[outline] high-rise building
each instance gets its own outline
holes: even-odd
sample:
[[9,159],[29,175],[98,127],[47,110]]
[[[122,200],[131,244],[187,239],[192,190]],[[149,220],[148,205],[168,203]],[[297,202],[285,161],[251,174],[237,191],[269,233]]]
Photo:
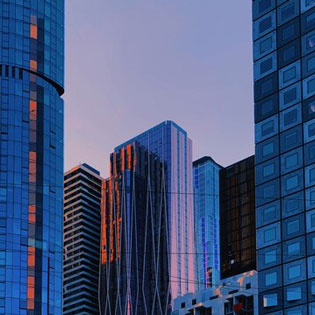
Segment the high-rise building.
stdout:
[[195,269],[196,277],[196,287],[199,289],[210,288],[215,286],[220,281],[220,230],[219,219],[220,215],[219,188],[219,172],[221,168],[211,157],[205,157],[193,162],[193,177],[194,199],[195,240],[195,253],[196,265]]
[[254,156],[252,156],[220,170],[220,229],[221,279],[231,277],[252,270],[256,270],[256,239],[255,204],[255,179]]
[[[102,215],[102,249],[104,255],[102,259],[103,268],[102,283],[106,283],[101,295],[105,309],[113,304],[117,306],[113,314],[121,314],[121,309],[129,314],[146,314],[147,310],[154,308],[156,314],[164,314],[169,311],[170,301],[182,293],[195,291],[194,256],[193,192],[192,175],[192,144],[185,131],[172,121],[166,121],[115,148],[112,158],[110,180],[106,183],[104,195],[113,199],[103,200]],[[113,263],[116,268],[123,265],[128,271],[123,275],[119,275],[117,293],[108,294],[117,283],[110,282],[111,277],[110,273],[114,270]],[[147,235],[149,242],[143,245],[138,238],[139,248],[134,250],[132,241],[135,235]],[[142,214],[137,225],[137,230],[132,233],[136,223],[135,219],[129,216],[135,212]],[[146,295],[142,282],[147,280],[145,286],[152,286],[152,296]],[[139,178],[139,184],[132,182],[129,176]],[[125,193],[129,191],[137,191],[136,196]],[[138,148],[147,153],[137,153]],[[149,265],[146,259],[150,259],[153,265]],[[145,196],[141,195],[140,191],[144,190]],[[131,200],[139,202],[132,205]],[[151,177],[145,179],[145,174]],[[140,171],[146,166],[147,170]],[[148,230],[141,231],[142,227]],[[152,233],[149,238],[148,231]],[[150,161],[154,158],[157,162]]]
[[285,309],[285,314],[315,314],[315,181],[315,44],[315,1],[311,0],[254,0],[253,5],[254,75],[256,166],[257,257],[259,276],[260,314],[279,312]]
[[111,158],[111,177],[103,183],[102,216],[102,253],[101,257],[102,271],[100,280],[101,288],[101,314],[167,314],[170,309],[169,279],[167,193],[167,178],[165,165],[156,155],[151,153],[136,142],[121,148],[119,153],[112,153]]
[[16,1],[0,0],[0,117],[1,121],[0,130],[0,292],[0,314],[62,314],[62,246],[63,204],[63,101],[61,97],[64,91],[63,85],[64,75],[64,1],[33,0],[29,1]]
[[64,235],[63,282],[63,314],[99,314],[98,295],[99,270],[100,248],[100,228],[101,224],[100,211],[102,179],[99,172],[87,164],[83,163],[66,172],[64,176]]

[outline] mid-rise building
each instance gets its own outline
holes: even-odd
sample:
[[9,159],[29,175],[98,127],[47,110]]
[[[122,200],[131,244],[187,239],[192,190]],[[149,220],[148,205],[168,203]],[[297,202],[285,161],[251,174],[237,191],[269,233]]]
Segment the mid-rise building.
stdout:
[[256,160],[256,202],[257,232],[257,253],[259,286],[260,314],[274,313],[283,314],[315,314],[315,109],[315,1],[311,0],[254,0],[253,3],[254,77],[255,125]]
[[102,179],[99,172],[85,163],[77,166],[65,173],[64,178],[64,247],[63,270],[64,274],[63,279],[63,314],[99,314],[98,294],[99,274],[100,246],[100,230],[101,226],[100,211]]
[[179,297],[174,302],[174,309],[171,315],[241,315],[254,315],[258,314],[258,280],[256,271],[253,270],[242,274],[227,278],[217,284],[215,288],[209,289],[205,289]]
[[62,254],[63,196],[63,137],[64,105],[61,97],[64,91],[64,1],[35,0],[29,1],[14,1],[0,0],[0,152],[0,314],[62,314]]
[[204,157],[193,162],[194,206],[195,234],[195,250],[194,248],[196,263],[195,271],[196,273],[196,285],[197,289],[210,288],[219,283],[220,277],[220,223],[219,219],[220,215],[219,188],[219,172],[221,168],[211,157]]
[[252,270],[256,270],[256,245],[255,198],[255,179],[254,156],[252,156],[220,170],[220,246],[221,268],[221,279],[231,277],[238,274]]
[[[165,121],[121,145],[116,147],[111,159],[111,177],[105,185],[103,195],[107,196],[107,200],[103,200],[102,217],[102,261],[101,296],[103,311],[111,308],[113,314],[145,314],[153,310],[154,314],[166,314],[170,312],[171,300],[179,295],[195,291],[194,254],[193,192],[192,175],[192,144],[185,131],[172,121]],[[147,237],[147,243],[142,244],[141,239],[134,240],[133,238],[144,233]],[[119,265],[127,268],[125,274],[119,275]],[[142,214],[136,220],[131,216],[137,213]],[[116,280],[112,275],[114,269],[118,274]],[[139,182],[133,182],[131,178],[139,178]],[[139,248],[132,248],[133,244],[139,244]],[[127,194],[128,190],[137,194]]]

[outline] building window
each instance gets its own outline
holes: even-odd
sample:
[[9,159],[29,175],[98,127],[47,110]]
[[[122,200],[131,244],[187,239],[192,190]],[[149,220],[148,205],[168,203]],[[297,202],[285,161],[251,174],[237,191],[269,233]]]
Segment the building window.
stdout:
[[312,165],[305,168],[305,183],[306,187],[309,187],[314,185],[315,183],[315,165]]
[[256,61],[261,58],[267,55],[276,49],[276,31],[275,31],[271,33],[262,38],[254,43],[254,61]]
[[257,227],[269,224],[280,219],[280,202],[278,201],[271,203],[263,206],[259,208],[257,208]]
[[305,280],[306,275],[305,264],[305,260],[303,259],[304,260],[294,261],[292,262],[284,265],[284,285],[300,281]]
[[315,162],[315,143],[314,141],[304,146],[304,161],[306,165],[308,165]]
[[297,191],[303,189],[304,185],[303,174],[303,170],[301,169],[296,171],[295,171],[286,175],[281,178],[282,182],[282,194],[283,196]]
[[257,186],[257,187],[256,194],[257,192],[256,202],[257,206],[263,205],[273,201],[279,198],[279,180],[273,180],[275,181],[268,182],[264,184]]
[[302,128],[300,125],[283,132],[280,136],[280,147],[281,153],[283,153],[287,151],[289,151],[301,145],[302,145]]
[[265,308],[276,306],[278,305],[278,297],[277,293],[273,293],[271,294],[267,294],[263,296],[263,304]]
[[253,2],[253,16],[254,20],[265,14],[269,11],[275,8],[275,0],[258,0],[255,2]]
[[280,109],[282,110],[287,108],[301,101],[301,83],[299,82],[295,84],[294,85],[280,91],[279,94]]
[[305,11],[310,9],[315,6],[315,0],[301,0],[301,12],[305,12]]
[[278,10],[278,25],[284,24],[286,22],[295,17],[299,14],[299,0],[292,0],[290,1],[289,1],[285,4],[281,6]]
[[315,139],[315,119],[313,119],[305,123],[304,124],[304,138],[305,142],[309,142]]
[[279,85],[280,89],[281,89],[299,80],[300,80],[300,61],[298,61],[294,63],[287,66],[279,71]]
[[277,283],[278,279],[277,278],[277,272],[271,272],[273,273],[269,273],[265,274],[265,286],[271,286]]
[[277,36],[278,42],[278,46],[280,47],[292,41],[300,36],[300,23],[299,18],[296,18],[278,28],[278,32]]
[[314,95],[315,93],[315,75],[313,75],[308,78],[303,80],[303,99],[305,99]]
[[266,246],[271,245],[277,242],[279,242],[280,234],[280,223],[278,222],[273,224],[272,224],[265,227],[257,230],[257,238],[258,244],[256,245],[260,248]]
[[277,232],[276,228],[270,228],[272,229],[265,230],[264,233],[264,240],[265,242],[269,242],[275,240],[276,238],[276,232]]
[[308,277],[311,278],[315,277],[315,256],[312,256],[308,258]]
[[294,150],[293,150],[281,156],[281,174],[285,174],[303,166],[303,162],[302,147],[299,148]]
[[294,265],[296,266],[292,266],[287,269],[288,273],[288,279],[290,280],[295,279],[301,277],[301,266],[299,265]]
[[311,10],[310,10],[306,13],[301,16],[302,34],[306,34],[307,33],[315,28],[315,10],[313,9]]
[[280,117],[280,130],[283,131],[292,127],[302,122],[302,115],[301,104],[299,104],[281,112]]
[[253,34],[254,40],[256,40],[261,37],[268,33],[274,29],[275,29],[276,25],[275,21],[276,19],[275,15],[275,11],[272,11],[272,12],[266,15],[254,22],[253,29]]
[[254,81],[256,81],[268,75],[277,69],[277,56],[276,52],[273,53],[263,58],[258,61],[254,64]]
[[278,67],[281,68],[288,65],[289,64],[296,61],[296,60],[300,58],[300,40],[298,39],[294,41],[281,48],[278,52],[278,61],[279,59]]
[[256,145],[256,152],[255,156],[256,164],[263,162],[277,155],[279,151],[279,140],[278,136],[277,136]]
[[292,302],[292,301],[296,301],[302,299],[302,288],[300,286],[297,286],[293,287],[289,287],[286,289],[287,301]]
[[256,142],[259,142],[268,138],[274,135],[278,132],[278,115],[275,115],[255,125],[256,131]]
[[304,209],[304,193],[305,192],[301,191],[300,192],[287,196],[282,199],[282,216],[283,218],[302,212]]
[[313,188],[306,189],[306,194],[305,198],[306,204],[306,210],[311,210],[309,209],[315,208],[315,187],[311,187]]
[[278,109],[278,100],[277,95],[273,95],[269,97],[264,99],[264,100],[259,102],[255,104],[255,123],[259,122],[277,113]]

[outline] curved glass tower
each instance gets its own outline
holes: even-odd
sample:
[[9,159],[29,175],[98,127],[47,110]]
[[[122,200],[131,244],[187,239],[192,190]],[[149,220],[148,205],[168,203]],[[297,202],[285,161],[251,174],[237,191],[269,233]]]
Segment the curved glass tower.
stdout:
[[61,314],[62,298],[62,256],[63,188],[63,101],[60,97],[63,93],[64,59],[64,0],[0,0],[0,162],[0,314]]

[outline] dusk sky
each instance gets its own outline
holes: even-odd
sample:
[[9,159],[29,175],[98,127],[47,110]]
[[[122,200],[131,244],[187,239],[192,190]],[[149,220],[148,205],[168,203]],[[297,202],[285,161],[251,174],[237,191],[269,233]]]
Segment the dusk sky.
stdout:
[[108,176],[109,155],[117,145],[165,120],[173,120],[186,130],[193,142],[194,160],[208,154],[225,167],[254,153],[254,141],[251,24],[251,0],[98,0],[66,0],[66,68],[65,121],[65,171],[79,163],[86,162],[100,170],[103,176]]

